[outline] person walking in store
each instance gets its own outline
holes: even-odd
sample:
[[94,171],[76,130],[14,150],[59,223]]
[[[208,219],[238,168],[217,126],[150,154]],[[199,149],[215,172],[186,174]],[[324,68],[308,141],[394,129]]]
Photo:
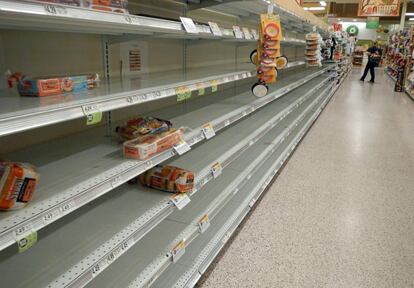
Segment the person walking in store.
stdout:
[[368,61],[365,68],[364,72],[360,80],[360,81],[364,81],[369,71],[371,76],[370,82],[373,83],[375,82],[375,67],[377,67],[379,63],[381,57],[380,56],[376,41],[367,51],[368,57]]

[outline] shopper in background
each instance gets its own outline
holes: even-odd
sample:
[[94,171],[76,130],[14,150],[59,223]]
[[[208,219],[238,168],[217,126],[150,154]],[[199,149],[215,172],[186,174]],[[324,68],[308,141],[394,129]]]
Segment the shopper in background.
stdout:
[[330,60],[333,60],[334,54],[335,49],[337,44],[336,40],[334,36],[332,36],[331,40],[332,40],[331,51]]
[[378,66],[381,56],[380,56],[378,47],[376,42],[374,42],[373,46],[368,49],[367,51],[368,57],[368,61],[365,68],[363,75],[360,80],[360,81],[364,81],[367,75],[369,69],[371,77],[370,82],[373,83],[375,82],[375,67]]

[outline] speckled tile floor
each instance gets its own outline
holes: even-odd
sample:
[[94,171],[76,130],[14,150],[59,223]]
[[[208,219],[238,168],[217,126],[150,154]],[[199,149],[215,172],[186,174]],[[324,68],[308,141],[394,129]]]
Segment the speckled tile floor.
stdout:
[[378,70],[377,84],[359,82],[360,70],[355,68],[294,154],[282,172],[210,274],[200,285],[204,288],[215,287],[342,287],[346,288],[367,287],[414,287],[414,103],[404,94],[393,92],[393,83],[382,71]]

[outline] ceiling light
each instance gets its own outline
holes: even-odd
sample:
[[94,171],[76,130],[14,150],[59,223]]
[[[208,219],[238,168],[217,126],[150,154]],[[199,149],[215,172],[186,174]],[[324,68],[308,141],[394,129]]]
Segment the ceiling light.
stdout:
[[326,1],[320,1],[320,5],[324,7],[327,6],[327,5]]
[[358,21],[356,20],[358,19],[353,19],[354,22]]
[[409,12],[404,15],[408,16],[414,16],[414,13],[413,12]]
[[414,21],[414,18],[409,18],[409,21]]
[[304,7],[304,10],[316,11],[325,10],[325,7]]

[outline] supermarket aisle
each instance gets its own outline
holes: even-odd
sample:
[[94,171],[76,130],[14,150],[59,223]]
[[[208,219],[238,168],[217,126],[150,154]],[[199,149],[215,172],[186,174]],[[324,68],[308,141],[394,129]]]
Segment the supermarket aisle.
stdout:
[[261,202],[207,278],[202,281],[201,287],[376,287],[414,287],[414,103],[406,95],[393,93],[393,85],[388,76],[378,69],[377,84],[359,83],[360,70],[356,68],[340,89]]

